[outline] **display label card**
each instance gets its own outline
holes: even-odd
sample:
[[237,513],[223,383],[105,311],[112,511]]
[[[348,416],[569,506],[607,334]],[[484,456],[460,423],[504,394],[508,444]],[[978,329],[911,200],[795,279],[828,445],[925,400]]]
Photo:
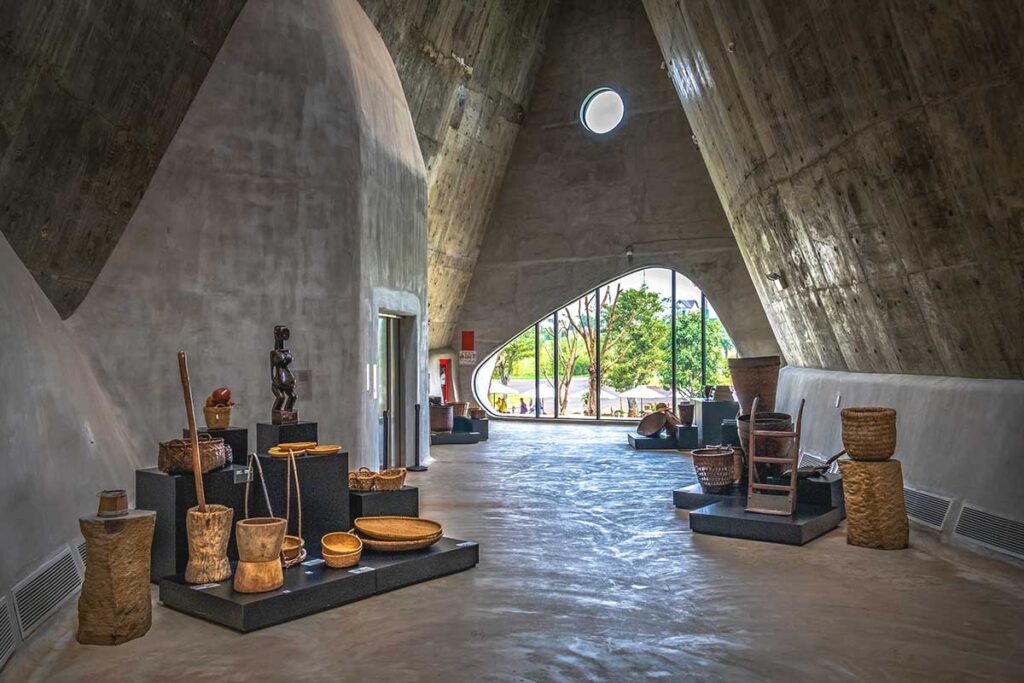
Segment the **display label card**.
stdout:
[[456,547],[464,547],[478,545],[476,542],[470,541],[464,541],[457,544],[456,543]]
[[252,468],[242,468],[234,470],[234,484],[243,484],[252,481]]
[[324,560],[321,558],[315,558],[300,563],[304,566],[309,567],[317,566],[324,563]]
[[207,584],[202,584],[191,586],[192,590],[204,590],[222,585],[219,583],[205,583]]
[[358,567],[349,571],[349,573],[355,574],[359,574],[367,572],[374,571],[374,567],[363,566],[365,567]]

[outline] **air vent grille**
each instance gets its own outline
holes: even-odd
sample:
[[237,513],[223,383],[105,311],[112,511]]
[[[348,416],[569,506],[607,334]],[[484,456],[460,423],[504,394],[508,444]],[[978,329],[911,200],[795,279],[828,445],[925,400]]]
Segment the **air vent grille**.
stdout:
[[[823,467],[827,461],[825,458],[805,450],[801,455],[798,461],[798,467],[803,467],[807,466],[812,467]],[[838,462],[833,461],[826,470],[827,473],[834,473],[838,471]]]
[[996,550],[1024,559],[1024,523],[1006,518],[965,505],[962,509],[955,531],[956,534],[983,544]]
[[942,528],[951,505],[952,500],[929,493],[904,487],[904,493],[905,505],[908,516],[920,522],[937,529]]
[[87,565],[87,544],[84,540],[77,545],[77,551],[82,564],[83,568]]
[[80,588],[82,579],[69,547],[65,546],[62,552],[16,586],[12,591],[15,609],[22,637],[26,637]]
[[7,603],[7,598],[0,599],[0,670],[4,666],[14,651],[17,643],[13,625]]

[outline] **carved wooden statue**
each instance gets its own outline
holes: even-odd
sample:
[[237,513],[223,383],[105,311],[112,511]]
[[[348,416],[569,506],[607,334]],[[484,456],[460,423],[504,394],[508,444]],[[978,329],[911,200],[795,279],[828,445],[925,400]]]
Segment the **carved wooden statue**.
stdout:
[[275,345],[271,353],[271,370],[272,388],[275,398],[272,413],[272,423],[277,425],[298,422],[298,414],[294,407],[296,401],[295,386],[295,378],[289,366],[293,360],[291,352],[284,347],[284,342],[290,338],[290,332],[287,326],[279,325],[274,327]]

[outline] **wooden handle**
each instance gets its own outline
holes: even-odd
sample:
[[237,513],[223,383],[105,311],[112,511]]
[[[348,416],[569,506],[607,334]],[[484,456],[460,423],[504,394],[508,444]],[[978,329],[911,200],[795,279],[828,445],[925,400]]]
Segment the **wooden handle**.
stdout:
[[193,469],[199,512],[206,513],[206,504],[202,476],[202,469],[199,451],[198,439],[186,356],[185,351],[178,351],[178,360],[183,394],[186,410],[192,455]]

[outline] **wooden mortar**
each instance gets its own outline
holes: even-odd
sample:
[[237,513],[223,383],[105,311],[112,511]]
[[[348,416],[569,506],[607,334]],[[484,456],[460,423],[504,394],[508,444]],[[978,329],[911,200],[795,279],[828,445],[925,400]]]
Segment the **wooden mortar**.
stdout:
[[216,504],[206,504],[206,512],[201,512],[197,506],[189,509],[186,516],[189,555],[185,575],[185,581],[194,584],[202,584],[223,581],[231,576],[231,569],[227,555],[227,550],[234,510],[228,507]]

